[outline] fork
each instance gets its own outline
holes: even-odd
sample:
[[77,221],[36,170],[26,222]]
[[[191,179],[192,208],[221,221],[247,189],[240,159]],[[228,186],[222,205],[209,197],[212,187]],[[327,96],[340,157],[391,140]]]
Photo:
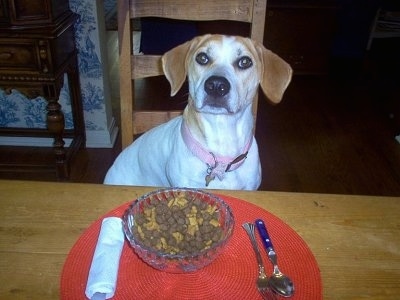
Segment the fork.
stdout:
[[258,265],[258,275],[256,283],[257,288],[259,292],[264,300],[276,300],[277,298],[275,294],[270,289],[268,276],[266,275],[265,270],[260,252],[256,241],[255,234],[255,227],[253,223],[245,223],[241,225],[247,233],[250,239],[254,252],[255,252]]

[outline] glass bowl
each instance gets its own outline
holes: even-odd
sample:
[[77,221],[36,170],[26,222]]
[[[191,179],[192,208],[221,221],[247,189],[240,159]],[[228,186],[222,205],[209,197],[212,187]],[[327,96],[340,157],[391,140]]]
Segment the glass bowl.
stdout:
[[214,261],[216,257],[222,253],[233,232],[234,224],[234,218],[231,208],[221,199],[214,195],[200,190],[183,188],[172,188],[154,191],[135,200],[125,212],[123,218],[123,226],[126,238],[139,257],[145,262],[156,269],[171,273],[182,273],[193,272],[200,269]]

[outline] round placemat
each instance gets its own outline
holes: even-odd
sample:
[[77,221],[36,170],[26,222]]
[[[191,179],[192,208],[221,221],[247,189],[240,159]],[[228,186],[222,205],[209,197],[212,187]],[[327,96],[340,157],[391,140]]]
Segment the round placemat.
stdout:
[[[322,299],[322,286],[319,268],[313,254],[302,238],[290,227],[281,220],[267,211],[257,206],[242,200],[228,196],[218,195],[232,207],[235,220],[234,232],[225,250],[214,262],[197,272],[185,274],[172,274],[156,270],[144,263],[134,252],[127,242],[124,244],[121,257],[116,292],[113,299],[210,299],[262,299],[256,288],[255,282],[258,272],[256,258],[247,235],[241,226],[245,222],[253,222],[258,218],[262,218],[266,224],[278,256],[280,270],[290,276],[295,285],[295,295],[289,299],[302,299],[307,300]],[[89,271],[103,217],[115,216],[121,217],[130,203],[126,203],[108,213],[91,225],[80,237],[73,247],[68,255],[61,274],[60,297],[66,300],[85,299],[85,290]],[[272,267],[262,247],[261,241],[257,236],[267,273],[272,272]]]

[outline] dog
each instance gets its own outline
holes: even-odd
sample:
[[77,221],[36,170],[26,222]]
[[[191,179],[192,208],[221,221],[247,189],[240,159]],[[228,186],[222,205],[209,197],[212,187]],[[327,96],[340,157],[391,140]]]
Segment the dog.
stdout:
[[107,173],[104,184],[170,187],[257,190],[261,182],[261,168],[257,144],[254,135],[254,116],[251,110],[260,85],[263,92],[272,103],[279,103],[291,80],[292,70],[289,64],[261,44],[244,37],[219,35],[204,35],[180,45],[162,55],[162,65],[164,73],[171,86],[171,96],[175,95],[179,90],[187,78],[189,85],[188,102],[182,115],[148,131],[138,138],[119,155]]

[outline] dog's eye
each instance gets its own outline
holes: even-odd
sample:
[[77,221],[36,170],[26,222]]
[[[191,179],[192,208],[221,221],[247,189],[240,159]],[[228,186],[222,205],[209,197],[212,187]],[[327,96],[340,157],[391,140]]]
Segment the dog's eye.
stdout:
[[253,63],[252,62],[251,58],[247,56],[244,56],[240,58],[237,62],[237,66],[241,69],[246,69],[252,66]]
[[202,52],[198,54],[197,54],[196,58],[196,62],[200,64],[200,65],[204,65],[208,64],[209,60],[209,58],[207,54],[203,52]]

